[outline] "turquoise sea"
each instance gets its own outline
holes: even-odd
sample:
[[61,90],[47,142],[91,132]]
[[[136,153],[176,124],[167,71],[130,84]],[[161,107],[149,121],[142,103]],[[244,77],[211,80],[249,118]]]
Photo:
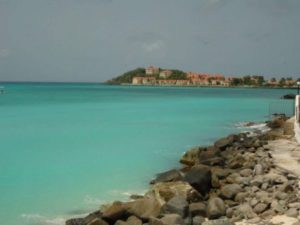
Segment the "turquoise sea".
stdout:
[[125,199],[132,193],[140,193],[147,189],[147,183],[158,172],[178,166],[178,160],[182,153],[193,146],[210,144],[219,137],[242,130],[236,124],[248,121],[265,121],[276,105],[280,107],[284,105],[285,110],[292,110],[292,101],[283,101],[278,99],[284,94],[294,92],[294,90],[270,89],[191,88],[110,86],[94,84],[45,84],[41,83],[29,84],[23,83],[15,84],[4,84],[6,92],[0,96],[0,219],[7,225],[28,225],[63,224],[63,219],[97,209],[100,204],[116,199]]

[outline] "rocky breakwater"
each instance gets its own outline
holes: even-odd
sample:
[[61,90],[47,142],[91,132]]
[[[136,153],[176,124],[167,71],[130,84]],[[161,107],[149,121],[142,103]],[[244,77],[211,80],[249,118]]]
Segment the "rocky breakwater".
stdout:
[[[71,219],[66,221],[66,225],[175,225],[230,225],[245,219],[249,222],[257,224],[279,214],[297,218],[299,216],[300,204],[298,177],[287,171],[277,168],[267,146],[269,138],[273,139],[278,137],[278,132],[271,131],[251,138],[246,134],[230,135],[215,142],[213,146],[203,147],[196,147],[186,152],[179,161],[184,166],[180,169],[175,169],[159,174],[151,183],[150,189],[144,196],[133,196],[132,200],[127,202],[115,202],[110,205],[106,206],[84,218]],[[281,125],[275,129],[280,129]]]

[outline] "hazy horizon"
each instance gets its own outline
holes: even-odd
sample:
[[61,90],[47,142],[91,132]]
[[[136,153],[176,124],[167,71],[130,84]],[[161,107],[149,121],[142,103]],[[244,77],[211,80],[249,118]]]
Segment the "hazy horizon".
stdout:
[[132,69],[153,65],[163,68],[172,68],[187,71],[215,73],[220,73],[226,76],[262,75],[266,78],[288,76],[300,78],[300,49],[299,45],[300,35],[299,25],[300,21],[300,0],[192,0],[188,1],[174,0],[154,0],[150,1],[130,0],[125,1],[115,0],[0,0],[0,81],[45,82],[103,82]]

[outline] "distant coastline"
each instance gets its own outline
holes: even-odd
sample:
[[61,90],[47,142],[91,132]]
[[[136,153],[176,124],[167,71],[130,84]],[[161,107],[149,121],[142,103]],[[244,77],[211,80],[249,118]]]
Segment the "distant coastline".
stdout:
[[221,74],[200,73],[196,72],[185,72],[180,70],[174,69],[164,69],[152,66],[145,68],[139,68],[129,71],[106,82],[106,84],[114,85],[137,86],[161,86],[174,87],[172,86],[181,87],[231,87],[254,88],[282,88],[287,89],[298,88],[297,84],[300,80],[300,78],[296,80],[291,77],[283,77],[279,79],[273,78],[266,80],[264,76],[258,75],[246,75],[241,77],[235,76],[225,76]]

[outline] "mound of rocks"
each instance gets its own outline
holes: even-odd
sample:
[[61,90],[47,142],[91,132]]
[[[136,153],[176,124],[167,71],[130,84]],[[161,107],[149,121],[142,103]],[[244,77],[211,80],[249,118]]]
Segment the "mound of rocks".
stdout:
[[[203,147],[196,147],[185,153],[180,160],[183,165],[182,169],[175,169],[159,174],[152,180],[150,189],[145,195],[141,196],[130,202],[115,202],[105,209],[97,211],[84,218],[71,219],[66,221],[66,225],[175,225],[231,225],[235,222],[245,219],[255,221],[262,221],[275,215],[285,215],[297,218],[299,215],[300,205],[298,177],[285,170],[276,167],[267,145],[268,141],[265,134],[253,137],[243,134],[233,135],[217,140],[213,146]],[[277,126],[282,121],[276,121]]]

